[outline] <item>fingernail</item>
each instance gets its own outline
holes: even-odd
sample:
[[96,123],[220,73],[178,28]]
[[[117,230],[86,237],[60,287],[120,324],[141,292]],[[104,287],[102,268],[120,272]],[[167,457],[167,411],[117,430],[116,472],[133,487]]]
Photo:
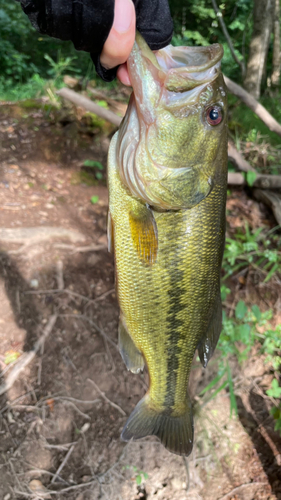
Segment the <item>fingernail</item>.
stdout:
[[114,21],[113,27],[117,32],[122,33],[127,32],[131,25],[134,15],[134,5],[132,0],[115,0]]

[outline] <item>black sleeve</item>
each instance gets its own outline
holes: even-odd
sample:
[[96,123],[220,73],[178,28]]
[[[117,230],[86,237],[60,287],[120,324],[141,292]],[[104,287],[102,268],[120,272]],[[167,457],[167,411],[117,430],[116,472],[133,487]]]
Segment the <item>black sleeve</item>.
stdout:
[[[63,40],[71,40],[77,50],[82,50],[90,52],[98,73],[106,82],[115,79],[117,68],[106,70],[100,64],[100,54],[112,26],[114,17],[114,0],[20,0],[23,9],[36,29],[42,33]],[[151,49],[156,50],[166,46],[170,41],[172,37],[173,26],[168,4],[168,0],[133,0],[136,10],[137,28],[146,40]]]

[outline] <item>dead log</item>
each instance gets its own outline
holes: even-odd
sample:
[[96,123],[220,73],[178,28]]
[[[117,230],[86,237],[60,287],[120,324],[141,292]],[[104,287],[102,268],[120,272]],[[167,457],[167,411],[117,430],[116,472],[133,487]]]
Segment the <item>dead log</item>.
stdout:
[[109,110],[106,109],[98,105],[89,99],[81,95],[70,89],[66,88],[63,88],[57,91],[57,93],[59,96],[64,98],[70,101],[76,105],[82,107],[88,111],[94,113],[100,117],[112,123],[118,127],[123,119],[117,115]]
[[245,178],[242,173],[236,172],[228,172],[228,184],[230,185],[237,186],[241,186],[246,184],[246,182]]
[[[253,182],[251,186],[252,187],[266,189],[276,189],[281,188],[281,176],[275,175],[268,175],[256,174],[256,178]],[[247,184],[247,182],[243,174],[234,172],[228,172],[228,184],[232,185],[241,186]]]
[[235,147],[229,140],[228,145],[228,157],[230,162],[240,170],[241,170],[245,172],[252,171],[256,171],[250,164]]
[[256,99],[240,86],[224,75],[224,78],[228,91],[233,94],[246,104],[267,126],[270,130],[281,136],[281,125],[275,119]]
[[255,198],[259,201],[263,202],[266,205],[271,209],[279,225],[281,226],[281,193],[276,191],[263,190],[259,189],[254,189],[253,194]]

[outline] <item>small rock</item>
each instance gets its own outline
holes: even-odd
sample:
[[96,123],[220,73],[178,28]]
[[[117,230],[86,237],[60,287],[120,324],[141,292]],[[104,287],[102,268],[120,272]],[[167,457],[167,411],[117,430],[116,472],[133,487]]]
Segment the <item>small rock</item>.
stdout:
[[49,203],[46,203],[45,206],[47,209],[53,209],[54,207],[54,205]]
[[172,488],[177,491],[182,490],[182,480],[181,480],[178,478],[173,478],[171,481]]
[[5,495],[4,500],[10,500],[11,498],[11,494],[9,493]]
[[108,243],[107,236],[105,233],[104,235],[103,235],[98,239],[98,243],[100,244],[104,244],[106,247]]
[[29,489],[37,495],[43,498],[50,499],[51,499],[51,495],[48,492],[47,488],[42,484],[40,480],[35,479],[29,482]]
[[91,266],[95,266],[100,260],[100,256],[95,254],[92,254],[87,260],[87,265]]
[[82,427],[80,431],[82,433],[84,433],[88,431],[90,427],[90,423],[88,422],[86,423],[82,426]]
[[33,279],[30,281],[30,285],[31,287],[36,289],[37,287],[38,289],[39,283],[37,279]]

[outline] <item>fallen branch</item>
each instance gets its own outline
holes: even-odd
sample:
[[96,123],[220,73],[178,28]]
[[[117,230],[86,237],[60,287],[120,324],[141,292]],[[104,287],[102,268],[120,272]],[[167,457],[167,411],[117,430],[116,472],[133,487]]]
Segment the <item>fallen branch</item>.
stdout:
[[230,496],[233,497],[233,496],[236,492],[240,491],[245,488],[250,487],[257,486],[268,485],[268,483],[266,482],[253,482],[251,483],[246,483],[241,485],[234,488],[228,493],[219,499],[220,500],[228,500]]
[[263,202],[265,205],[269,206],[273,213],[279,225],[281,226],[281,195],[277,192],[267,190],[255,189],[253,192],[254,197],[259,201]]
[[81,95],[70,89],[66,88],[63,88],[57,91],[57,93],[59,96],[64,98],[70,101],[76,105],[82,107],[87,110],[110,122],[117,126],[119,126],[122,120],[123,119],[111,111],[104,108],[95,103],[89,99]]
[[64,285],[63,268],[63,262],[62,260],[58,260],[56,263],[56,271],[57,277],[56,275],[57,280],[58,290],[62,290],[64,289]]
[[88,378],[87,380],[94,386],[98,393],[102,396],[104,400],[108,403],[114,408],[118,410],[123,416],[126,416],[126,414],[122,408],[121,407],[110,400],[108,399],[104,392],[102,392],[95,382],[92,380]]
[[51,484],[55,483],[60,474],[60,473],[66,464],[70,456],[74,450],[75,447],[77,443],[76,441],[69,449],[64,459],[57,470],[53,477],[51,481]]
[[241,186],[245,184],[246,184],[245,177],[242,175],[244,174],[233,172],[228,172],[228,181],[227,179],[228,185],[234,185]]
[[[281,188],[281,176],[275,175],[268,175],[256,174],[256,178],[251,185],[251,187],[266,189],[277,189]],[[240,173],[232,172],[228,172],[228,184],[233,185],[243,185],[247,184],[245,177]]]
[[23,354],[19,359],[17,363],[8,376],[6,380],[0,387],[0,395],[4,394],[4,393],[10,389],[18,378],[21,373],[26,367],[35,357],[37,353],[41,348],[44,344],[47,338],[51,332],[54,326],[57,319],[57,314],[51,316],[40,338],[36,342],[32,350]]
[[235,147],[229,140],[228,143],[228,157],[230,162],[240,170],[244,171],[245,172],[252,171],[256,171],[250,164]]
[[87,91],[89,91],[94,97],[95,98],[105,100],[113,109],[115,111],[123,116],[124,116],[127,108],[127,104],[124,102],[120,102],[113,99],[109,97],[104,93],[93,88],[89,86],[87,86]]
[[281,136],[281,125],[275,119],[256,99],[240,86],[224,75],[224,79],[227,86],[228,91],[233,94],[246,104],[267,126],[270,130]]

